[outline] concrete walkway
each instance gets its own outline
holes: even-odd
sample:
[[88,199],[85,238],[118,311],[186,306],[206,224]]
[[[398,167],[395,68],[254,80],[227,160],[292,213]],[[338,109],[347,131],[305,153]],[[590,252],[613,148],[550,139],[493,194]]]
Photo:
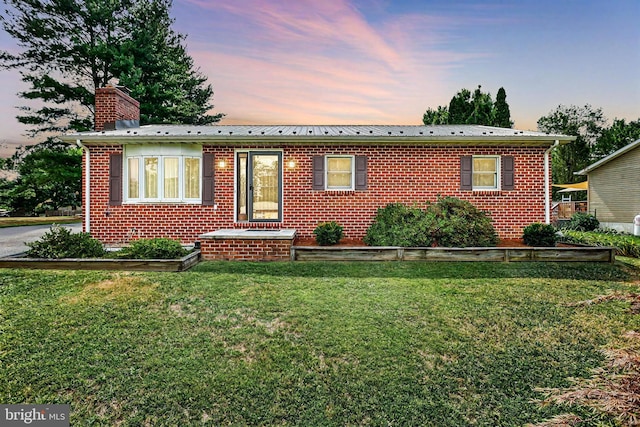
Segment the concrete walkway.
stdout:
[[[27,226],[0,228],[0,258],[10,256],[17,255],[28,250],[24,242],[31,242],[39,240],[43,234],[50,230],[51,225],[35,225],[33,226]],[[74,233],[82,231],[82,223],[60,225],[63,227],[71,229]]]

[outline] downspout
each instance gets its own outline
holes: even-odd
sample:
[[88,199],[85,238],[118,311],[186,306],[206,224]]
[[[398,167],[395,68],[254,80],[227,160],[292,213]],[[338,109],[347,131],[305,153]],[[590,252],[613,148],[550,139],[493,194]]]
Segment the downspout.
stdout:
[[551,151],[559,145],[559,140],[555,140],[554,144],[549,147],[544,153],[544,185],[545,207],[545,224],[551,224],[551,215],[550,200],[551,196],[550,192],[549,165],[549,159]]
[[85,162],[85,189],[84,193],[85,197],[84,212],[85,210],[84,226],[85,228],[83,232],[90,233],[90,153],[88,148],[78,139],[75,144],[82,149],[86,153]]

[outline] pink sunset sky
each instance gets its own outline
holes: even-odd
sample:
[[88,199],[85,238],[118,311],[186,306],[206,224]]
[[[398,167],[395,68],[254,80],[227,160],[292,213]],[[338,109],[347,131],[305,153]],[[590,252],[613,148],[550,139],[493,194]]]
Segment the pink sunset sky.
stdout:
[[[424,110],[446,104],[460,88],[473,89],[479,85],[494,96],[500,86],[505,87],[516,129],[536,129],[537,120],[562,104],[601,106],[608,118],[640,119],[640,2],[636,0],[409,1],[363,0],[173,0],[174,29],[186,35],[189,52],[214,88],[213,111],[227,114],[222,124],[420,124]],[[15,95],[23,87],[17,72],[3,70],[0,74],[0,146],[4,145],[4,154],[11,153],[16,144],[38,142],[24,138],[25,129],[15,121],[16,107],[25,103]],[[18,50],[12,39],[0,32],[0,50]]]

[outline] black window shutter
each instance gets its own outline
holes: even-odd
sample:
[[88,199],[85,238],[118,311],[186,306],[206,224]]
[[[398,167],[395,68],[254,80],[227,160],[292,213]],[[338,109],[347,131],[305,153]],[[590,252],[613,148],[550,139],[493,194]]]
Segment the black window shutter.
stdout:
[[122,155],[120,152],[115,154],[110,154],[109,165],[109,205],[112,206],[121,205],[123,200],[122,184]]
[[202,205],[209,206],[214,205],[214,153],[203,153],[202,183]]
[[472,178],[473,172],[473,165],[472,156],[462,156],[460,163],[460,175],[461,183],[460,190],[472,190],[473,186],[473,182]]
[[355,190],[367,190],[367,156],[355,156]]
[[313,156],[313,190],[324,190],[325,187],[324,182],[325,171],[324,168],[325,167],[324,156]]
[[502,186],[501,184],[502,190],[514,190],[514,156],[501,156],[502,174]]

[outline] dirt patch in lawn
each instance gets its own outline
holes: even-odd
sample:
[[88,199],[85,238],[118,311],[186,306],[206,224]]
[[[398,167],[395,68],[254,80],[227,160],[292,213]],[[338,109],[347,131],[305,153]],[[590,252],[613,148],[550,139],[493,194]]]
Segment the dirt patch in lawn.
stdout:
[[[602,351],[607,360],[605,366],[593,369],[593,377],[587,378],[571,379],[574,385],[568,388],[560,389],[538,389],[547,396],[541,403],[543,405],[554,404],[563,406],[581,405],[593,408],[597,411],[614,417],[626,426],[640,426],[640,331],[627,331],[622,336],[615,348]],[[640,314],[640,294],[632,293],[613,292],[593,299],[571,304],[571,306],[581,307],[613,301],[624,301],[630,304],[629,313],[636,315]],[[585,420],[574,414],[563,414],[546,421],[529,427],[537,427],[580,426]]]
[[123,273],[116,275],[112,278],[99,282],[88,284],[76,295],[63,297],[61,300],[71,304],[103,302],[117,300],[146,299],[157,288],[158,284],[146,282],[140,278]]

